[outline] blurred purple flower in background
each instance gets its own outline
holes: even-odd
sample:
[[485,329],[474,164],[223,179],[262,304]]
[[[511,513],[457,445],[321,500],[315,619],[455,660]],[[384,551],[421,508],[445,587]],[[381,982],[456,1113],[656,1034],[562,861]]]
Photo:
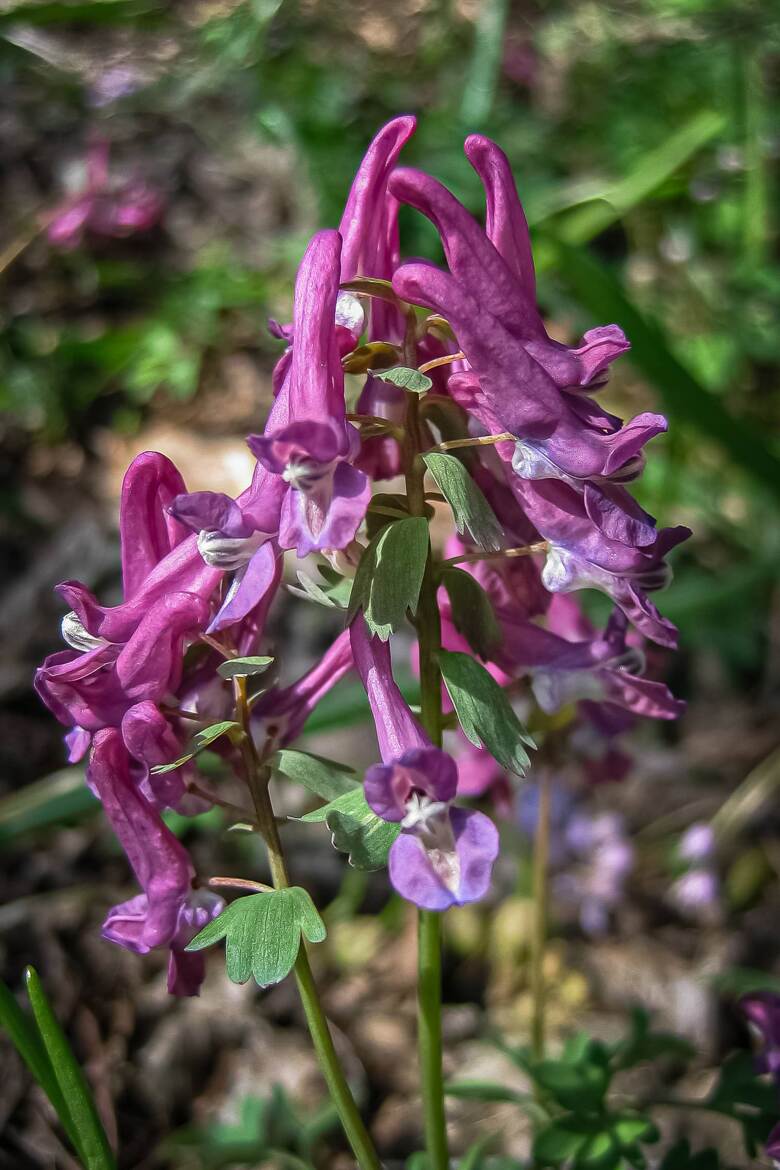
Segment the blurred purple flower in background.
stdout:
[[78,246],[86,233],[109,237],[120,238],[148,231],[160,220],[164,207],[164,201],[160,192],[139,178],[112,181],[109,170],[109,144],[104,140],[96,140],[89,148],[86,158],[86,174],[84,183],[80,190],[64,201],[47,219],[47,237],[51,245],[68,251]]

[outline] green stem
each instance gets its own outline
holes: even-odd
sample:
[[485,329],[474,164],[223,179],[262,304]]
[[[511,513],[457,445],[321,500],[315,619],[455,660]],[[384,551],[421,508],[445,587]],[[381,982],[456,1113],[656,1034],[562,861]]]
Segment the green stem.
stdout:
[[[441,915],[437,912],[418,910],[418,1048],[426,1143],[430,1170],[447,1170],[449,1160],[444,1099],[442,1060],[441,987]],[[422,584],[416,620],[419,648],[421,700],[421,720],[433,743],[440,747],[442,739],[441,679],[438,658],[441,641],[441,625],[436,593],[436,578],[430,546]],[[426,447],[425,429],[419,414],[419,397],[409,393],[407,401],[406,483],[410,514],[425,515],[424,466],[419,456]]]
[[[381,1164],[361,1117],[338,1058],[310,965],[305,943],[302,939],[294,970],[295,976],[308,1027],[324,1078],[358,1165],[363,1170],[381,1170]],[[257,822],[267,847],[268,858],[274,889],[287,888],[290,884],[277,824],[268,789],[268,770],[257,756],[249,730],[249,713],[246,679],[239,676],[235,681],[236,706],[238,718],[245,731],[241,749],[246,781],[255,807]]]
[[426,1141],[431,1170],[447,1170],[449,1160],[444,1107],[444,1087],[442,1062],[441,985],[441,917],[440,912],[420,910],[418,916],[418,1046]]
[[531,945],[531,987],[532,1003],[531,1044],[533,1055],[537,1060],[543,1059],[545,1050],[545,992],[544,961],[547,930],[547,882],[550,824],[550,787],[547,773],[542,771],[539,787],[539,804],[533,856],[533,891],[534,909]]

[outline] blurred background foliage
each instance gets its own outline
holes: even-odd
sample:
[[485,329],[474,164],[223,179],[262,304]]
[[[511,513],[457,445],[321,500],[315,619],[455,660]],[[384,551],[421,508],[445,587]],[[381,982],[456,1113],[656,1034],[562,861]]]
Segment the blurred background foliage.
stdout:
[[[264,331],[266,315],[288,313],[290,282],[306,236],[317,225],[337,223],[351,174],[375,128],[396,112],[414,110],[421,122],[406,161],[433,171],[478,212],[479,184],[459,151],[464,134],[477,129],[498,138],[511,158],[536,239],[542,303],[561,337],[612,319],[623,324],[635,347],[609,394],[624,409],[657,402],[671,417],[671,436],[656,443],[642,489],[643,501],[666,520],[690,522],[697,536],[683,555],[667,607],[689,643],[705,647],[742,683],[758,684],[780,669],[776,648],[766,647],[778,550],[780,467],[777,444],[780,280],[773,220],[772,172],[778,156],[776,70],[780,31],[773,6],[754,0],[628,0],[621,3],[396,0],[383,6],[287,0],[217,0],[165,5],[152,0],[46,3],[7,0],[0,11],[2,92],[3,306],[0,321],[0,398],[7,451],[4,511],[19,510],[12,480],[33,447],[76,441],[88,450],[94,425],[132,433],[155,403],[196,398],[206,381],[221,376],[224,356],[238,351],[266,371],[278,347]],[[149,184],[165,202],[155,227],[120,239],[89,234],[64,249],[47,241],[46,225],[71,192],[82,190],[89,143],[109,142],[111,175]],[[404,219],[410,253],[437,255],[429,225],[410,212]]]
[[[460,151],[467,132],[492,135],[508,152],[533,231],[541,302],[553,334],[564,341],[616,320],[634,343],[603,398],[620,415],[661,408],[670,418],[669,434],[653,442],[638,495],[663,524],[688,523],[695,536],[676,556],[676,578],[659,604],[681,628],[681,653],[656,652],[650,666],[691,702],[681,725],[644,730],[638,772],[643,792],[605,797],[619,803],[649,854],[656,884],[669,885],[664,839],[697,817],[716,815],[724,862],[727,943],[706,922],[695,935],[685,917],[668,950],[662,948],[669,911],[642,895],[625,911],[624,935],[635,940],[599,943],[590,955],[604,979],[654,965],[644,943],[659,954],[660,1011],[675,997],[678,958],[770,967],[777,953],[778,815],[770,812],[780,781],[776,709],[780,689],[780,261],[776,252],[780,15],[766,0],[3,0],[0,2],[0,838],[19,867],[0,926],[11,982],[31,957],[51,980],[67,970],[58,1010],[76,1019],[82,1050],[92,1051],[91,1010],[108,1036],[114,1067],[129,1047],[118,1124],[134,1167],[170,1125],[193,1125],[192,1099],[212,1067],[206,1063],[207,1040],[184,1069],[176,1046],[218,1025],[153,1002],[137,985],[151,969],[96,938],[109,893],[99,881],[127,881],[106,826],[51,831],[94,810],[78,771],[62,769],[61,731],[29,692],[34,663],[56,646],[60,607],[49,595],[59,579],[82,576],[108,600],[116,583],[116,546],[110,541],[118,478],[132,454],[151,444],[181,463],[190,488],[241,489],[249,460],[241,436],[262,424],[279,344],[265,328],[269,316],[288,321],[294,273],[307,238],[317,227],[336,224],[360,156],[379,124],[400,111],[419,115],[419,127],[404,160],[438,176],[481,215],[480,185]],[[377,1008],[378,985],[393,1009],[409,994],[403,964],[412,937],[387,950],[399,973],[382,969],[367,993],[355,969],[367,955],[380,964],[383,933],[403,929],[395,903],[385,907],[386,920],[364,912],[365,885],[301,844],[301,874],[331,899],[331,968],[339,974],[328,1008],[352,1021],[357,1004],[380,1020],[374,1065],[367,1061],[376,1106],[387,1066],[389,1009]],[[478,914],[453,916],[448,995],[496,1011],[516,990],[527,910],[521,873],[517,893],[486,923]],[[299,604],[294,624],[280,612],[278,638],[303,670],[322,641],[321,611]],[[570,966],[553,944],[550,976],[563,1021],[582,1013],[584,980],[578,960]],[[287,1052],[293,1010],[282,989],[264,1004],[257,1050]],[[360,688],[340,687],[316,715],[318,732],[353,734]],[[251,868],[260,864],[249,845],[214,841],[213,824],[188,828],[188,843],[213,861],[214,850]],[[441,259],[428,221],[404,210],[406,252]],[[134,1068],[173,1100],[163,1121],[143,1096]],[[109,147],[108,174],[91,190],[90,159]],[[238,1033],[209,1034],[222,1062]],[[197,1023],[164,1052],[175,1018]],[[96,213],[108,203],[131,217],[109,224]],[[53,921],[27,930],[47,899]],[[248,1133],[266,1125],[265,1114],[240,1121]],[[230,1145],[246,1136],[230,1129],[211,1136]],[[715,1046],[734,1037],[733,1019],[719,1032]],[[231,1091],[254,1093],[237,1072]],[[385,904],[372,886],[367,909]],[[637,976],[626,977],[629,998],[636,994]]]

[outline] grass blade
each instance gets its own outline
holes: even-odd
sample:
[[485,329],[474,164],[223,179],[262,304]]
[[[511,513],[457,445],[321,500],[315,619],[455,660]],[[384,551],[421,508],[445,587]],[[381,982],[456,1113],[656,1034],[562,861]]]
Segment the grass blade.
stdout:
[[654,150],[645,155],[630,173],[607,188],[597,200],[586,203],[568,213],[558,226],[558,235],[570,245],[582,245],[606,229],[657,189],[708,142],[722,130],[725,120],[722,115],[712,111],[701,111],[692,118]]
[[77,1152],[81,1153],[77,1132],[61,1092],[47,1053],[35,1026],[19,1005],[8,987],[0,980],[0,1024],[5,1030],[14,1046],[36,1081],[40,1085],[56,1112],[67,1135]]
[[504,42],[504,31],[507,14],[507,0],[484,0],[477,15],[474,46],[461,104],[461,120],[472,130],[478,129],[490,113],[493,106],[499,75]]
[[116,1164],[84,1074],[77,1062],[64,1033],[46,997],[36,971],[29,966],[25,973],[28,996],[48,1059],[78,1136],[79,1148],[86,1170],[116,1170]]
[[99,803],[85,783],[83,767],[64,768],[12,793],[0,800],[0,843],[8,842],[25,833],[80,821],[99,810]]

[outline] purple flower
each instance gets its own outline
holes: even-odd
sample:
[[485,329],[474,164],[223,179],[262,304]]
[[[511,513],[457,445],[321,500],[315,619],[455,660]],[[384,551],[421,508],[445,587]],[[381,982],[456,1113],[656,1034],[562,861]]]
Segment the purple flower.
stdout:
[[280,577],[279,549],[275,541],[284,491],[283,481],[263,468],[257,468],[251,487],[238,502],[224,494],[206,491],[178,495],[169,507],[170,514],[197,534],[197,546],[204,563],[212,568],[234,573],[232,582],[218,611],[206,631],[212,633],[233,625],[247,616],[271,593],[275,593]]
[[84,652],[77,649],[56,653],[47,657],[35,676],[35,688],[52,713],[67,727],[93,732],[105,727],[118,727],[128,707],[147,699],[156,702],[177,689],[182,677],[183,646],[187,636],[204,627],[208,618],[208,606],[201,598],[189,593],[172,593],[162,598],[151,608],[125,643],[110,643],[99,638],[93,648]]
[[[591,332],[583,347],[574,351],[548,338],[536,306],[533,267],[525,221],[505,159],[497,147],[481,139],[483,152],[488,149],[496,154],[485,173],[504,168],[513,196],[501,183],[489,189],[488,232],[483,231],[465,209],[440,183],[419,172],[398,169],[390,180],[390,191],[428,216],[438,228],[451,272],[447,273],[430,264],[414,263],[401,266],[392,282],[399,295],[446,315],[474,374],[455,375],[450,381],[451,392],[458,401],[466,385],[471,396],[471,409],[484,424],[518,436],[520,473],[534,478],[627,479],[641,471],[641,449],[646,441],[666,428],[666,421],[659,415],[641,415],[625,428],[578,393],[600,379],[610,361],[629,346],[616,325]],[[496,240],[508,255],[503,257],[495,247]]]
[[[628,345],[615,326],[592,331],[581,348],[573,351],[548,338],[535,302],[533,267],[526,223],[504,155],[492,144],[475,136],[467,142],[467,152],[480,173],[488,193],[488,228],[485,232],[445,188],[428,176],[408,170],[397,170],[390,179],[390,191],[428,216],[439,229],[450,269],[447,273],[430,264],[413,263],[400,266],[392,281],[398,295],[444,314],[453,326],[470,367],[449,377],[448,392],[489,432],[509,432],[516,441],[497,444],[497,453],[513,467],[512,487],[537,530],[560,548],[568,563],[579,551],[565,545],[550,518],[550,505],[578,514],[605,543],[602,558],[614,553],[610,545],[625,546],[627,553],[644,553],[651,561],[663,534],[657,534],[655,522],[620,485],[642,471],[644,443],[667,427],[661,415],[643,414],[624,426],[580,391],[600,383],[609,362]],[[549,484],[568,492],[549,492]],[[568,578],[576,567],[567,563]]]
[[772,1130],[767,1140],[765,1151],[768,1156],[773,1159],[775,1166],[780,1165],[780,1122]]
[[222,573],[205,564],[199,552],[195,537],[187,535],[186,529],[168,510],[176,497],[185,491],[183,480],[172,462],[158,452],[145,452],[134,459],[124,477],[121,494],[119,522],[124,600],[120,605],[108,607],[100,605],[90,591],[78,581],[65,581],[56,588],[74,612],[65,620],[71,624],[65,638],[72,646],[75,639],[82,639],[77,649],[87,650],[107,642],[115,644],[127,642],[154,605],[169,594],[185,592],[207,600],[221,582]]
[[389,645],[368,634],[361,615],[351,625],[351,639],[355,664],[367,693],[375,723],[382,763],[369,768],[364,779],[367,804],[383,819],[401,825],[401,832],[391,848],[388,863],[391,884],[404,897],[424,909],[439,911],[481,899],[487,892],[500,841],[494,823],[482,813],[451,806],[458,789],[458,769],[451,756],[434,747],[408,707],[392,675]]
[[757,1035],[760,1047],[758,1063],[758,1072],[771,1075],[776,1084],[780,1087],[780,996],[770,992],[759,992],[742,998],[739,1005],[748,1022]]
[[686,830],[679,842],[677,850],[679,856],[682,860],[696,864],[700,864],[711,860],[715,852],[715,835],[711,825],[707,823],[695,823]]
[[[141,955],[158,946],[168,946],[180,953],[200,926],[217,915],[223,906],[222,900],[209,892],[193,890],[194,869],[186,851],[131,779],[128,752],[117,729],[105,729],[96,734],[88,771],[88,781],[98,796],[142,889],[142,893],[109,911],[103,927],[103,937]],[[178,953],[169,970],[169,989],[175,994],[197,995],[203,969],[190,964]]]
[[185,815],[205,811],[202,800],[187,793],[188,781],[192,773],[191,767],[186,765],[172,771],[157,774],[151,770],[156,766],[167,764],[185,754],[187,739],[176,734],[170,722],[151,701],[146,700],[132,706],[124,714],[121,725],[122,738],[133,762],[133,778],[140,792],[157,809],[171,808]]
[[369,478],[350,464],[359,450],[359,435],[346,419],[342,368],[336,345],[334,322],[338,291],[341,242],[337,231],[323,231],[314,236],[303,258],[296,282],[293,329],[295,338],[290,365],[263,435],[250,435],[248,443],[259,462],[284,485],[278,540],[282,548],[295,548],[299,557],[327,548],[343,548],[351,542],[364,515],[371,493]]
[[684,874],[673,883],[670,892],[671,899],[678,909],[685,913],[695,916],[710,913],[716,906],[718,901],[719,887],[717,876],[712,869],[696,867]]
[[608,594],[645,636],[672,649],[676,646],[676,628],[661,615],[646,593],[664,587],[670,581],[671,573],[664,559],[667,553],[690,535],[690,530],[681,526],[659,530],[652,544],[638,547],[607,537],[588,516],[583,497],[566,484],[551,480],[533,482],[514,479],[511,486],[529,518],[549,546],[546,562],[542,572],[542,582],[551,593],[568,592],[583,588],[596,588]]
[[644,657],[639,650],[626,645],[626,618],[620,611],[615,610],[604,632],[581,640],[569,641],[528,621],[513,620],[511,612],[499,612],[503,637],[495,653],[496,663],[511,675],[524,666],[530,673],[532,689],[539,705],[546,713],[553,713],[570,702],[586,700],[616,707],[639,716],[667,719],[677,719],[685,709],[685,703],[673,698],[665,684],[643,678]]
[[67,250],[77,247],[86,231],[109,237],[123,237],[149,230],[159,221],[164,205],[160,193],[141,180],[135,179],[111,185],[108,166],[109,148],[107,141],[98,140],[89,149],[86,162],[86,182],[83,189],[60,205],[49,220],[47,230],[48,241],[54,246]]

